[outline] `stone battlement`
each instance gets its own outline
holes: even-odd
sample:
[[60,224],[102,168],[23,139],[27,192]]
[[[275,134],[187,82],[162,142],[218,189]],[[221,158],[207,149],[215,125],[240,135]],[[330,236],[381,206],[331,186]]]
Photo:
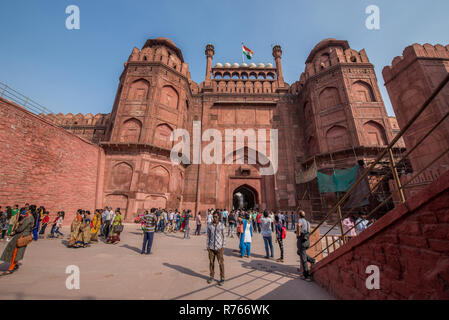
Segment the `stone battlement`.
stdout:
[[389,81],[406,68],[415,60],[419,58],[442,59],[449,60],[449,45],[444,46],[440,44],[432,45],[427,43],[423,45],[417,44],[416,43],[412,45],[405,48],[403,52],[402,56],[395,57],[392,61],[392,65],[384,67],[382,72],[385,83],[389,82]]
[[105,126],[108,122],[111,114],[105,114],[99,113],[95,115],[89,113],[85,115],[79,113],[75,115],[71,113],[65,114],[59,113],[57,114],[47,114],[49,115],[42,114],[38,114],[43,118],[56,124],[62,126],[70,125],[79,126]]
[[184,62],[181,50],[170,40],[166,38],[158,38],[156,39],[151,39],[147,41],[141,50],[136,47],[133,50],[128,60],[129,61],[125,63],[125,67],[128,63],[134,62],[138,62],[147,63],[151,62],[160,63],[164,64],[173,69],[179,72],[189,79],[190,79],[190,74],[188,64]]

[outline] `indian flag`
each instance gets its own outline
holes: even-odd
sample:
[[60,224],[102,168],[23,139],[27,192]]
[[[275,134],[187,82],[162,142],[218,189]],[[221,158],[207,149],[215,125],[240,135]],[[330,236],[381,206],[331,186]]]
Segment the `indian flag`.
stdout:
[[242,44],[242,49],[243,53],[248,59],[252,59],[252,55],[255,53],[248,48]]

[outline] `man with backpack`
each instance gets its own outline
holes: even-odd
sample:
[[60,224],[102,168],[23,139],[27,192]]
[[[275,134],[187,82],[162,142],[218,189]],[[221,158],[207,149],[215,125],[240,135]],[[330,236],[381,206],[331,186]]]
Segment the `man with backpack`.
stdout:
[[303,274],[300,278],[306,281],[312,281],[311,276],[309,272],[308,262],[310,262],[312,268],[315,263],[315,259],[309,256],[306,252],[310,245],[310,223],[305,219],[306,215],[304,211],[300,209],[299,214],[300,218],[297,225],[297,250],[298,248],[297,254],[300,256],[301,266]]

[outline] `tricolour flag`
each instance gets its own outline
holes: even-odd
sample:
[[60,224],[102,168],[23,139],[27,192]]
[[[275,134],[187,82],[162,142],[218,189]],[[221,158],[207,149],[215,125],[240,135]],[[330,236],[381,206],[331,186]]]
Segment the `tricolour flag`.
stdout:
[[248,48],[242,44],[242,49],[243,53],[248,59],[252,59],[252,55],[255,53]]

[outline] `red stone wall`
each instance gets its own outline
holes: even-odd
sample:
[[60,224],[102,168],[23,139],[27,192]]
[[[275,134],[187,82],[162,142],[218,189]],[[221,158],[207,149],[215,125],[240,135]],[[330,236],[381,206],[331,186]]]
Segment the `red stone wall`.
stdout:
[[[391,66],[386,66],[383,70],[383,77],[400,127],[404,128],[413,116],[447,75],[449,71],[449,46],[423,44],[414,44],[404,49],[403,54],[393,59]],[[447,102],[449,98],[449,88],[447,84],[440,93],[407,131],[404,135],[404,139],[407,149],[411,149],[449,110],[449,106]],[[420,146],[409,155],[410,160],[415,174],[425,167],[445,150],[449,147],[448,137],[449,133],[449,120],[445,119],[433,133],[428,136]],[[431,166],[408,186],[420,191],[424,185],[434,180],[446,171],[449,165],[449,155],[447,154]],[[415,191],[410,190],[410,195]],[[407,180],[413,176],[409,175]]]
[[[337,297],[343,299],[449,299],[449,172],[447,172],[423,190],[417,196],[400,205],[380,219],[363,233],[329,256],[317,263],[314,268],[314,280]],[[380,273],[380,289],[368,290],[364,284],[369,275],[365,273],[368,265],[375,265],[379,267]]]
[[102,187],[98,183],[98,172],[102,171],[101,155],[102,151],[99,147],[87,142],[14,104],[0,97],[0,204],[4,207],[17,204],[21,207],[26,203],[46,206],[52,216],[62,210],[66,212],[65,224],[70,223],[73,216],[77,209],[81,208],[92,211],[97,207],[101,207],[101,197],[97,197],[97,188]]

